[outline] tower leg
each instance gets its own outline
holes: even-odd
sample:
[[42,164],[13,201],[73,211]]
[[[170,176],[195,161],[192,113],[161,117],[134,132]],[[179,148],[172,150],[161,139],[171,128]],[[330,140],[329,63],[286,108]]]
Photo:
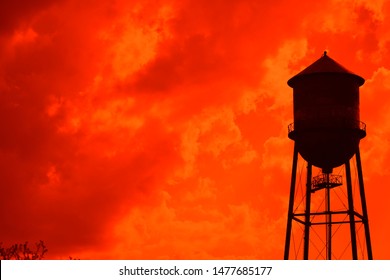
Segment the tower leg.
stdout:
[[309,237],[311,222],[310,223],[311,213],[310,207],[311,203],[311,189],[312,181],[311,183],[312,175],[312,165],[308,162],[307,169],[306,192],[306,200],[305,215],[305,219],[304,240],[304,260],[308,260],[309,254]]
[[326,206],[325,204],[326,210],[326,230],[326,243],[327,255],[327,259],[330,260],[332,259],[332,219],[330,201],[330,186],[329,173],[326,173],[326,181],[325,196]]
[[292,222],[293,217],[294,197],[295,193],[296,177],[297,170],[298,152],[297,146],[295,143],[294,146],[293,158],[292,173],[291,178],[290,195],[289,202],[288,215],[286,233],[285,246],[284,255],[284,259],[287,260],[289,259],[289,255],[290,243],[291,236]]
[[356,159],[358,175],[359,185],[361,200],[363,218],[363,222],[365,231],[366,244],[367,248],[368,259],[371,260],[373,259],[372,252],[370,233],[368,219],[367,207],[366,202],[364,187],[362,168],[359,148],[358,147],[356,154]]
[[348,210],[350,226],[351,243],[352,249],[352,254],[353,260],[357,260],[358,259],[357,254],[357,246],[356,235],[355,220],[355,216],[353,199],[352,184],[351,175],[350,164],[349,160],[345,163],[346,173],[347,188],[348,202]]

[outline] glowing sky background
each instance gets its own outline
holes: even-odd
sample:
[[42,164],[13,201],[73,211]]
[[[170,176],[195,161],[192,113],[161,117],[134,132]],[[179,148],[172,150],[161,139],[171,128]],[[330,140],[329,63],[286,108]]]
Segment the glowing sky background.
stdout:
[[292,122],[292,89],[285,84],[289,78],[319,58],[326,48],[330,57],[367,80],[361,89],[361,120],[367,124],[367,137],[360,142],[374,258],[390,259],[390,187],[390,2],[385,0],[273,1],[244,0],[240,1],[207,0],[93,1],[63,0],[2,1],[0,16],[0,242],[7,243],[44,240],[49,250],[47,258],[116,259],[282,259],[283,253],[291,171],[293,143],[287,136],[287,125]]

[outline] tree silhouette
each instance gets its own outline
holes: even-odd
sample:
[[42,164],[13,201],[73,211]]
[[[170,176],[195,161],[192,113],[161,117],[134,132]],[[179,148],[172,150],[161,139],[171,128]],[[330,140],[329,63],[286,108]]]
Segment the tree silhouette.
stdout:
[[18,244],[14,244],[9,247],[3,247],[3,243],[0,243],[0,260],[42,260],[45,254],[48,250],[47,250],[46,246],[42,240],[41,240],[35,244],[35,248],[31,248],[28,243],[28,242]]

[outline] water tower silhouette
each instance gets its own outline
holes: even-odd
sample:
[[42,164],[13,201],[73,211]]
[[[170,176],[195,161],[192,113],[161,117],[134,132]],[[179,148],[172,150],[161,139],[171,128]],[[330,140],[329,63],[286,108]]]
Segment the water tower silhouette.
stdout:
[[[348,70],[332,59],[324,52],[323,56],[298,74],[288,80],[288,85],[293,88],[294,123],[288,126],[288,137],[295,141],[294,148],[290,195],[284,256],[284,260],[290,258],[290,247],[293,222],[299,224],[303,229],[303,259],[309,259],[310,231],[315,226],[325,226],[325,238],[326,259],[332,259],[332,238],[335,233],[331,225],[342,224],[349,224],[350,242],[352,250],[351,255],[352,259],[358,259],[356,231],[356,224],[361,222],[364,226],[365,244],[368,259],[372,259],[372,252],[364,187],[359,147],[360,140],[366,136],[366,125],[360,121],[359,108],[359,87],[364,84],[364,79]],[[305,202],[304,210],[295,207],[296,181],[298,155],[300,155],[307,164],[306,179],[306,188],[302,197]],[[333,174],[333,169],[345,164],[346,188],[347,192],[344,210],[333,209],[331,203],[331,190],[344,184],[341,176]],[[353,194],[350,161],[355,154],[359,187],[361,214],[356,208]],[[323,194],[324,211],[312,210],[312,195]],[[313,166],[319,168],[319,175],[314,177],[312,175]],[[318,223],[318,217],[322,217]],[[344,216],[343,220],[338,217]]]

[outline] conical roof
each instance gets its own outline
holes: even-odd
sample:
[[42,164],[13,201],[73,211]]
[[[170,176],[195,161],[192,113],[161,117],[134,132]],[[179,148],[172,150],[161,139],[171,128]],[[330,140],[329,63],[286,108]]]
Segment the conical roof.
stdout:
[[322,57],[297,74],[291,78],[287,82],[290,87],[293,87],[295,82],[301,78],[308,75],[324,73],[343,74],[351,75],[355,77],[359,85],[359,86],[363,85],[365,80],[361,77],[355,74],[344,67],[328,56],[326,50]]

